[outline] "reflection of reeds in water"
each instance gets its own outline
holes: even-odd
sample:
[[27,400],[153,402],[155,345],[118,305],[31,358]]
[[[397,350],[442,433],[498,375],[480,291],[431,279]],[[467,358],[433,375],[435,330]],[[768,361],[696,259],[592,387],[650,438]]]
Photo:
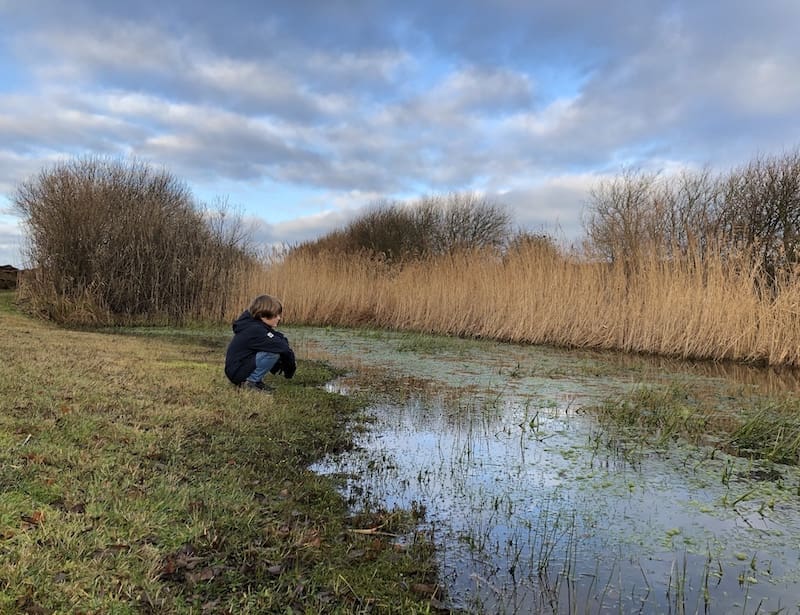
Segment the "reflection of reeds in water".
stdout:
[[375,260],[351,255],[293,255],[254,269],[238,288],[239,304],[246,305],[252,295],[267,291],[285,302],[287,317],[293,322],[351,326],[356,324],[521,342],[641,352],[681,357],[758,361],[778,365],[800,365],[800,281],[788,280],[766,293],[750,269],[707,256],[701,261],[690,257],[669,260],[643,257],[635,267],[594,263],[533,247],[502,256],[487,253],[456,254],[391,266]]

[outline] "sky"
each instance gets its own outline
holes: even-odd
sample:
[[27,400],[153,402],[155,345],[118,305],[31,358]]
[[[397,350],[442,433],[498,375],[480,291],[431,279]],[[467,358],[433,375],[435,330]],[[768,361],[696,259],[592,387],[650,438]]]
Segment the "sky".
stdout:
[[362,0],[137,0],[0,0],[0,264],[24,265],[25,226],[12,205],[19,185],[61,161],[89,155],[143,161],[184,181],[200,204],[224,202],[245,220],[257,244],[293,244],[325,235],[381,201],[413,201],[423,196],[475,191],[509,212],[515,229],[547,233],[570,242],[579,238],[592,188],[628,168],[668,173],[702,167],[727,171],[762,155],[781,155],[800,146],[800,3],[796,0],[605,0],[406,0],[400,1]]

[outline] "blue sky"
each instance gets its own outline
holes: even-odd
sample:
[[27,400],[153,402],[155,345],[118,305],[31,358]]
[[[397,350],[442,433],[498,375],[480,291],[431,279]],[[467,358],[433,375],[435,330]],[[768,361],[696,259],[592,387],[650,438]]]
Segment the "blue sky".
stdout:
[[795,0],[594,1],[590,0],[396,1],[336,0],[119,1],[107,0],[0,0],[0,262],[21,266],[24,229],[11,204],[16,186],[58,160],[86,154],[131,157],[165,168],[187,184],[200,202],[225,200],[245,217],[257,242],[289,244],[316,237],[342,225],[375,201],[470,190],[480,192],[510,210],[516,227],[580,238],[581,216],[593,185],[629,166],[668,172],[704,166],[725,171],[763,154],[780,154],[800,146],[800,3]]

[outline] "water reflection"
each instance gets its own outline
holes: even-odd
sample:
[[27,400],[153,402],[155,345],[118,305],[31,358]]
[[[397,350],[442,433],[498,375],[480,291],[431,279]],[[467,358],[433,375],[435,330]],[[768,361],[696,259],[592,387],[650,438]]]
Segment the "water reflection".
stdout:
[[[357,449],[317,465],[317,471],[349,475],[344,492],[354,507],[426,507],[425,524],[439,546],[440,573],[452,605],[475,613],[726,612],[800,612],[798,475],[795,469],[780,467],[781,482],[754,480],[759,470],[747,461],[679,444],[658,452],[603,432],[580,407],[583,402],[623,391],[640,382],[691,379],[713,387],[721,384],[720,372],[689,371],[686,364],[670,365],[660,361],[638,362],[588,353],[576,354],[511,346],[501,348],[469,343],[422,353],[395,350],[398,338],[371,339],[348,333],[326,331],[317,339],[307,332],[306,343],[325,352],[336,350],[339,360],[354,355],[363,364],[378,363],[395,373],[429,378],[441,386],[425,392],[411,390],[400,400],[384,401],[369,409],[376,419],[369,432],[360,435]],[[368,385],[356,375],[336,383],[342,392]],[[738,386],[763,387],[765,382],[739,380],[747,369],[736,374]]]

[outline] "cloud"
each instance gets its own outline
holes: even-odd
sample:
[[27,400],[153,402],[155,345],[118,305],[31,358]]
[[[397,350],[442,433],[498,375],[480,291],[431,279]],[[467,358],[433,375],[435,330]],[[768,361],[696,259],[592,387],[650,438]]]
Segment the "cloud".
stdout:
[[482,113],[501,114],[510,110],[529,107],[533,100],[532,92],[533,86],[531,78],[527,75],[513,70],[481,67],[470,65],[448,74],[438,87],[433,90],[429,97],[430,101],[437,103],[450,112],[461,113]]
[[535,185],[520,186],[493,193],[487,193],[488,197],[507,207],[516,223],[518,229],[530,232],[541,232],[568,243],[577,241],[582,234],[581,214],[588,202],[590,190],[604,178],[594,174],[577,174],[548,177]]
[[319,205],[307,202],[306,206],[312,208],[321,208],[321,211],[308,215],[301,215],[285,221],[270,223],[258,216],[244,217],[245,225],[249,230],[255,243],[268,246],[291,246],[323,236],[335,230],[344,228],[350,222],[384,199],[380,194],[360,191],[354,191],[345,193],[334,192],[321,194],[313,198]]
[[[726,168],[761,153],[789,149],[800,144],[800,82],[793,77],[800,59],[800,4],[787,2],[754,4],[740,0],[718,3],[563,0],[485,2],[466,0],[457,6],[438,0],[266,3],[249,0],[199,4],[185,0],[136,2],[29,0],[23,3],[0,3],[0,69],[7,77],[0,85],[0,171],[0,187],[7,191],[32,171],[56,158],[87,153],[139,157],[207,190],[232,184],[280,186],[282,215],[291,198],[304,216],[296,225],[263,232],[301,236],[363,206],[358,194],[402,199],[427,193],[476,190],[508,197],[524,225],[557,220],[564,228],[578,229],[580,193],[588,179],[617,171],[624,165],[657,167],[665,162]],[[242,204],[254,215],[276,216],[260,201]],[[331,205],[353,199],[349,208]],[[321,218],[305,216],[312,208]]]
[[23,257],[22,252],[24,241],[23,233],[16,221],[0,213],[0,265],[9,264],[19,268],[23,268]]
[[0,149],[0,205],[4,204],[4,196],[9,204],[1,209],[6,213],[10,213],[10,202],[14,194],[21,183],[35,177],[41,171],[43,167],[58,161],[61,157],[57,155],[53,155],[33,158],[11,151]]

